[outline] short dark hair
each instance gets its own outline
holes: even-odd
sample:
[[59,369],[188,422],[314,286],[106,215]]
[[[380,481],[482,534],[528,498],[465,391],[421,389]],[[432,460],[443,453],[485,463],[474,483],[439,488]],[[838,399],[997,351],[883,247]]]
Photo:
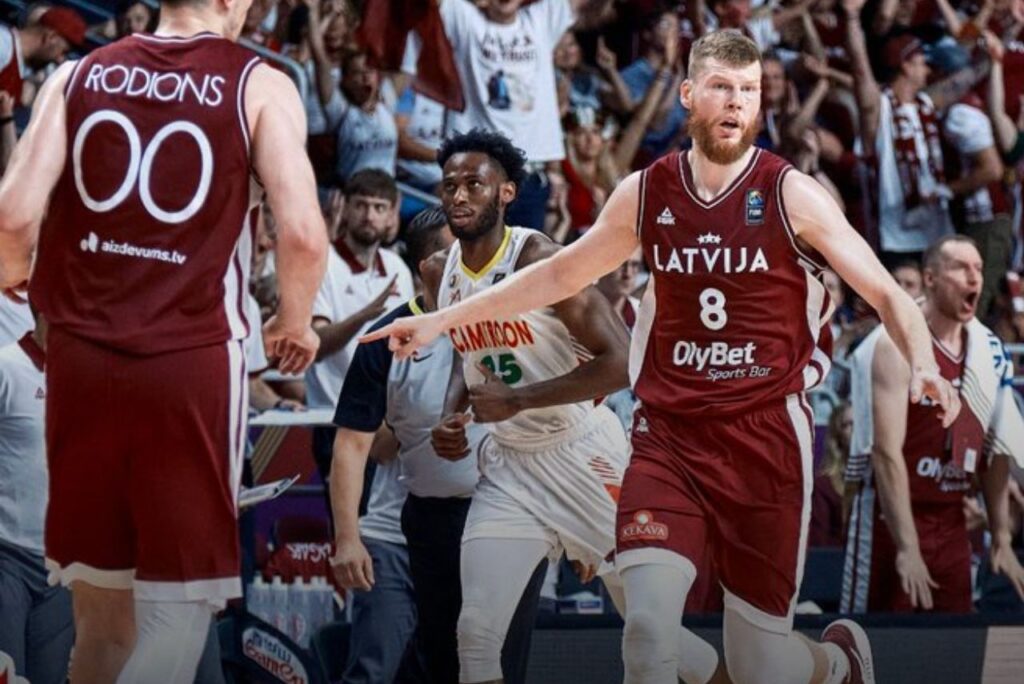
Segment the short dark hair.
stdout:
[[416,271],[420,262],[435,252],[443,248],[439,237],[441,229],[447,225],[448,219],[442,207],[434,206],[423,210],[414,217],[407,227],[404,238],[406,249],[406,258],[411,270]]
[[896,263],[890,270],[890,274],[900,269],[909,268],[916,271],[920,274],[922,270],[922,266],[919,261],[912,259],[906,259]]
[[475,128],[466,133],[456,133],[442,142],[437,153],[438,163],[442,168],[451,157],[458,153],[475,152],[487,155],[501,167],[507,179],[519,187],[525,177],[526,158],[524,152],[513,144],[510,139],[498,132],[479,128]]
[[964,243],[971,245],[980,252],[977,241],[965,235],[959,234],[952,234],[940,238],[933,242],[924,252],[922,258],[922,265],[925,269],[937,267],[943,249],[947,244],[955,242]]
[[375,168],[368,168],[356,172],[344,182],[344,195],[346,199],[359,195],[384,199],[394,204],[398,202],[398,190],[394,178],[383,170]]

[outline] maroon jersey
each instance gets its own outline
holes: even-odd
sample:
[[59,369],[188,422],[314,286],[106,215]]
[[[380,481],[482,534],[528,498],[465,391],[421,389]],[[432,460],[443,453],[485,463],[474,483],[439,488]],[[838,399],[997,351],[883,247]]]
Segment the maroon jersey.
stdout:
[[698,198],[685,152],[665,155],[642,173],[638,231],[645,258],[652,272],[653,286],[647,288],[632,341],[630,371],[637,395],[645,404],[674,413],[713,415],[747,411],[819,384],[830,367],[831,338],[827,325],[831,305],[820,278],[821,258],[800,248],[788,222],[781,195],[782,180],[791,167],[781,158],[758,148],[733,183],[708,203]]
[[[953,452],[953,436],[959,427],[976,424],[965,401],[962,411],[966,414],[948,429],[943,428],[938,416],[938,407],[926,397],[919,403],[908,403],[907,424],[903,452],[908,474],[911,499],[913,504],[947,503],[959,507],[964,494],[968,493],[972,486],[971,475],[965,471],[964,464],[972,472],[981,465],[977,461],[983,445],[984,433],[980,428],[966,437],[974,453],[968,456],[966,464],[957,462]],[[964,362],[963,356],[957,360],[941,345],[933,339],[933,350],[942,376],[956,388],[960,388]]]
[[77,65],[66,86],[68,155],[41,230],[37,262],[30,288],[31,299],[51,323],[81,337],[130,353],[151,354],[215,344],[246,337],[248,329],[244,303],[254,231],[250,211],[261,197],[250,168],[248,128],[243,108],[246,79],[259,60],[250,52],[214,34],[204,33],[185,39],[135,35],[95,51]]
[[12,28],[5,26],[0,26],[0,30],[4,35],[0,36],[0,45],[9,46],[9,54],[7,62],[0,67],[0,91],[9,93],[14,100],[16,105],[20,105],[22,96],[23,82],[21,69],[22,63],[19,41]]

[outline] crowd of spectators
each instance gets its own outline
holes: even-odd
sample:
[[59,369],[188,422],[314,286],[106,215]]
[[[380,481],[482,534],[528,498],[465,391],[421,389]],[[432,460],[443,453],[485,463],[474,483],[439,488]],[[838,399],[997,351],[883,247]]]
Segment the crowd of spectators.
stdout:
[[[501,131],[526,153],[529,171],[507,216],[508,223],[535,228],[566,245],[588,231],[619,180],[663,154],[688,146],[687,113],[677,97],[692,42],[710,29],[731,28],[749,35],[763,51],[762,120],[757,145],[784,157],[826,187],[903,287],[914,296],[921,295],[921,254],[935,239],[955,231],[974,238],[985,261],[985,283],[976,314],[1008,344],[1024,344],[1024,294],[1021,287],[1024,150],[1024,0],[591,0],[577,17],[566,0],[440,0],[436,3],[382,0],[254,0],[243,30],[244,42],[302,82],[308,126],[308,152],[317,172],[323,209],[335,247],[316,313],[324,344],[309,381],[254,388],[256,408],[328,407],[337,394],[359,331],[412,294],[417,264],[408,269],[400,260],[407,221],[436,197],[441,178],[436,151],[447,134],[479,127]],[[109,21],[89,27],[73,9],[36,3],[0,27],[0,173],[8,160],[40,84],[56,63],[111,40],[155,28],[159,8],[149,0],[121,0]],[[845,532],[842,476],[851,422],[844,360],[877,321],[834,274],[825,275],[834,303],[835,370],[825,391],[835,411],[818,419],[827,428],[816,491],[812,545],[842,545]],[[252,275],[253,293],[265,318],[273,309],[273,217],[263,209]],[[647,275],[639,254],[600,284],[629,326]],[[622,416],[629,413],[629,396],[613,398]],[[1021,508],[1015,503],[1016,535],[1020,534]],[[403,10],[417,21],[394,22]]]

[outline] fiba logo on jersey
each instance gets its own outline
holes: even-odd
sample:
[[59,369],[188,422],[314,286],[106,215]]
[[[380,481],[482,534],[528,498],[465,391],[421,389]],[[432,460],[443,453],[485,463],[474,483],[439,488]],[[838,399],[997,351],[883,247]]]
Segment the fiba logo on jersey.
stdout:
[[760,190],[754,189],[749,189],[746,194],[746,225],[758,225],[764,223],[765,213],[765,199],[764,195]]
[[633,540],[656,540],[663,541],[669,538],[669,527],[663,523],[655,522],[653,514],[647,510],[640,510],[635,513],[632,522],[623,526],[621,530],[621,537],[622,541]]
[[83,238],[80,244],[82,251],[97,252],[99,243],[98,236],[91,231],[86,238]]

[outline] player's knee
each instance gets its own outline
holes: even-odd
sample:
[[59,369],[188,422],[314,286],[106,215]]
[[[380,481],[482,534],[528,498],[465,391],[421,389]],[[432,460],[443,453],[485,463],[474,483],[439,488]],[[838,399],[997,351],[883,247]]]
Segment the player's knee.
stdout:
[[623,659],[632,678],[641,673],[649,671],[656,671],[670,667],[673,672],[679,658],[677,636],[680,626],[665,620],[654,612],[630,607],[627,611],[623,636]]
[[76,637],[80,641],[86,641],[118,648],[132,648],[136,638],[136,627],[133,598],[131,591],[102,589],[77,580],[72,585],[72,596]]
[[505,634],[501,633],[493,623],[484,607],[470,604],[464,604],[460,613],[457,626],[458,647],[461,661],[474,663],[478,666],[485,664],[491,665],[498,664],[500,672],[500,656]]

